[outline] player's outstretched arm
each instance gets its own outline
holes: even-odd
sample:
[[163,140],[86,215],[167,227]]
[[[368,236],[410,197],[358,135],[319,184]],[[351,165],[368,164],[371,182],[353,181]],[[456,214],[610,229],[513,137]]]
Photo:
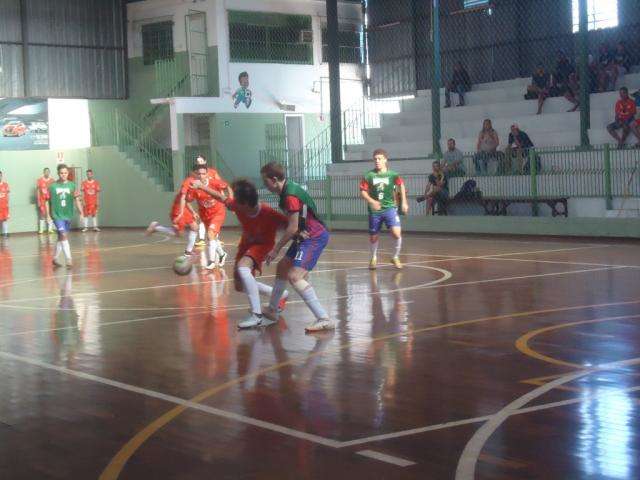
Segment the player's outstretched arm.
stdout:
[[217,200],[222,201],[220,202],[225,202],[227,198],[227,196],[217,191],[213,190],[206,186],[202,185],[201,184],[198,188],[211,196]]
[[85,216],[84,215],[84,209],[81,200],[80,195],[76,192],[74,196],[74,199],[76,207],[78,210],[81,217]]
[[402,206],[401,204],[402,212],[406,214],[409,210],[409,206],[407,200],[407,198],[406,187],[404,183],[405,182],[401,183],[399,187],[400,189],[400,193],[402,201]]

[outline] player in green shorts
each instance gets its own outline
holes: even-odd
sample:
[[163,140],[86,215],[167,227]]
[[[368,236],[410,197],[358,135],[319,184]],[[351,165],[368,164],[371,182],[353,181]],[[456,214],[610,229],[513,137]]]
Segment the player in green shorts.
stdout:
[[68,180],[69,170],[65,164],[60,164],[57,168],[59,179],[50,185],[48,199],[46,207],[48,217],[52,218],[58,235],[53,263],[54,267],[59,267],[63,265],[57,260],[61,252],[64,252],[67,268],[72,268],[72,263],[71,252],[68,237],[68,233],[71,229],[71,222],[75,214],[74,203],[82,216],[82,206],[80,202],[80,196],[75,183]]
[[408,206],[404,182],[397,172],[387,169],[387,153],[382,149],[378,149],[373,152],[375,168],[366,173],[360,184],[361,197],[368,203],[369,219],[370,249],[371,254],[370,269],[374,270],[377,266],[377,253],[379,241],[379,233],[384,222],[395,239],[394,254],[392,258],[393,265],[398,269],[402,268],[399,256],[402,242],[401,227],[396,196],[400,199],[400,207],[403,214],[408,213]]

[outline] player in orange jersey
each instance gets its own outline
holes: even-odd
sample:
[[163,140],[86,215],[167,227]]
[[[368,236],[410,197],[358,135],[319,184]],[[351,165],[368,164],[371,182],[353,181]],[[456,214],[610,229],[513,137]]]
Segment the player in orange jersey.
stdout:
[[187,201],[183,212],[181,208],[182,193],[178,192],[174,199],[169,216],[172,223],[172,227],[168,227],[161,225],[158,221],[153,221],[146,230],[146,234],[150,235],[155,232],[163,233],[172,236],[179,236],[185,228],[188,228],[187,243],[185,250],[185,255],[192,255],[197,236],[198,226],[197,222],[198,216]]
[[[248,296],[251,309],[249,317],[238,324],[238,328],[248,328],[273,324],[274,322],[263,316],[260,299],[260,295],[270,298],[273,291],[272,287],[256,280],[255,276],[256,272],[261,273],[264,261],[275,245],[277,230],[284,230],[288,224],[288,218],[265,203],[259,202],[257,190],[254,184],[247,180],[241,179],[235,181],[232,185],[233,197],[225,199],[214,192],[210,192],[213,196],[225,201],[225,205],[235,213],[242,227],[242,233],[235,261],[234,271],[235,289],[240,292],[244,291]],[[281,313],[289,293],[285,290],[277,308]]]
[[95,180],[92,168],[86,171],[87,180],[83,181],[81,185],[82,195],[83,193],[84,216],[82,217],[83,227],[82,232],[87,232],[90,217],[93,220],[93,230],[97,232],[101,231],[98,227],[97,216],[99,204],[99,195],[101,188],[99,181]]
[[[207,167],[207,176],[214,181],[223,180],[215,168],[208,167],[206,158],[201,153],[196,157],[195,164],[198,165],[203,165]],[[206,230],[204,224],[200,221],[198,231],[198,239],[196,243],[197,246],[206,246]],[[191,184],[195,179],[195,173],[193,173],[185,179],[182,185],[182,190],[185,194]],[[220,242],[218,246],[219,249],[218,256],[225,255]]]
[[38,178],[36,185],[36,198],[38,209],[39,222],[38,225],[38,233],[41,234],[46,233],[48,228],[48,233],[54,233],[55,231],[52,219],[47,214],[46,207],[49,197],[49,188],[55,180],[51,177],[49,168],[44,168],[42,177]]
[[10,191],[9,184],[3,180],[3,174],[0,170],[0,227],[1,225],[0,231],[3,238],[8,238],[8,231],[9,209],[9,195]]
[[198,203],[198,211],[201,222],[205,225],[208,239],[208,264],[206,268],[210,270],[224,265],[227,255],[222,249],[219,240],[219,235],[226,216],[226,208],[224,203],[214,197],[211,193],[223,194],[226,189],[229,196],[233,195],[224,179],[211,179],[206,165],[194,165],[195,180],[191,181],[186,192],[181,191],[181,212],[189,199]]

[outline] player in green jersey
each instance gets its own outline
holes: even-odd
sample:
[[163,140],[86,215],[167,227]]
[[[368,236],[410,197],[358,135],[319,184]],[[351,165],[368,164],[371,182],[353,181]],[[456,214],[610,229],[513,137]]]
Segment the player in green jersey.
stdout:
[[59,267],[63,265],[57,260],[61,252],[64,252],[67,268],[72,268],[72,263],[71,252],[68,237],[68,233],[71,229],[71,222],[75,213],[74,203],[78,210],[82,216],[82,206],[80,202],[80,195],[74,182],[69,181],[69,169],[64,163],[57,166],[58,180],[50,185],[48,199],[46,207],[48,217],[52,218],[58,235],[53,263],[54,267]]
[[397,196],[400,201],[400,208],[403,214],[408,213],[408,206],[404,182],[397,172],[387,169],[387,160],[388,156],[385,150],[379,148],[373,152],[375,168],[366,173],[360,184],[361,197],[368,203],[369,215],[370,253],[371,251],[370,269],[375,269],[377,265],[377,253],[379,242],[379,233],[384,222],[395,240],[394,254],[391,261],[397,269],[401,269],[402,265],[399,258],[402,241],[400,217],[399,219]]

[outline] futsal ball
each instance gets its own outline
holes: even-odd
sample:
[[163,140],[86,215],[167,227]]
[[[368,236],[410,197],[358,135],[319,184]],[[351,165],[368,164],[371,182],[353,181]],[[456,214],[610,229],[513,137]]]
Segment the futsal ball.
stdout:
[[176,274],[181,275],[188,275],[191,271],[193,267],[190,258],[184,255],[177,257],[173,265],[173,269]]

